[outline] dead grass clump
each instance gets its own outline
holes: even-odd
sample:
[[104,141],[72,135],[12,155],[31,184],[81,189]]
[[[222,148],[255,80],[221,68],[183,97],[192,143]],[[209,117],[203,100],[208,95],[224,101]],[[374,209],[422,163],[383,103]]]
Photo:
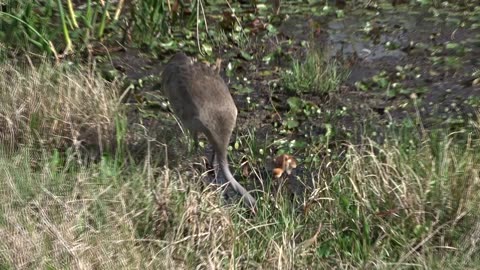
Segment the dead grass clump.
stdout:
[[21,67],[10,64],[3,64],[0,68],[0,143],[15,148],[20,144],[32,144],[58,148],[96,146],[101,151],[113,141],[112,135],[115,129],[114,121],[119,109],[118,86],[114,83],[109,83],[85,69],[66,66],[52,66],[46,63],[37,68],[29,68]]

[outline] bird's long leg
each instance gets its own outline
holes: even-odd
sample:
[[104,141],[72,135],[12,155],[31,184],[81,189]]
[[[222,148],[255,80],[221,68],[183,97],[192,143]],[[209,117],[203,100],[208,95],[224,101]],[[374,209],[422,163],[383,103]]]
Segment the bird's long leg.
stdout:
[[198,140],[198,132],[194,131],[193,131],[191,135],[192,135],[193,141],[193,149],[195,153],[198,152],[199,141]]
[[225,177],[221,172],[220,170],[218,157],[216,152],[214,151],[213,150],[211,157],[211,163],[214,170],[215,176],[215,181],[213,181],[217,184],[221,184],[219,185],[226,183],[225,178]]
[[212,152],[208,161],[211,166],[214,167],[216,164],[217,163],[216,158],[215,151],[212,151]]

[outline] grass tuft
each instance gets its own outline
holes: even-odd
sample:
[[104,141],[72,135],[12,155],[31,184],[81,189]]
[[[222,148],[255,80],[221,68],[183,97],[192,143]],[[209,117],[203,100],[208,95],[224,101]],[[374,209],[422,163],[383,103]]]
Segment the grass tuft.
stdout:
[[334,59],[328,59],[326,54],[318,49],[309,49],[309,50],[304,61],[294,59],[291,68],[282,73],[282,80],[284,85],[287,90],[296,93],[310,93],[327,94],[336,91],[339,87],[349,75],[348,71],[344,69],[338,61]]

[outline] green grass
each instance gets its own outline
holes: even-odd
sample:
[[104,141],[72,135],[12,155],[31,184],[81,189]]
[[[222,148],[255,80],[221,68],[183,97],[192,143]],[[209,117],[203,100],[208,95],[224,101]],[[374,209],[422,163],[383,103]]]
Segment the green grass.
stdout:
[[222,206],[219,192],[213,189],[202,190],[196,183],[203,177],[200,173],[179,166],[175,172],[153,166],[147,163],[127,164],[118,159],[104,157],[99,163],[79,164],[75,157],[45,150],[23,148],[15,153],[0,152],[0,177],[5,180],[0,183],[0,235],[4,240],[0,245],[0,265],[12,268],[107,268],[111,267],[161,269],[194,268],[199,265],[209,265],[215,268],[240,268],[259,267],[263,269],[303,268],[315,265],[320,269],[342,264],[345,268],[434,268],[441,265],[454,269],[477,265],[479,260],[467,255],[478,252],[479,203],[478,160],[473,144],[452,144],[453,136],[421,140],[409,145],[394,139],[383,147],[367,140],[362,146],[349,145],[346,161],[330,173],[312,172],[317,186],[297,200],[309,206],[307,211],[299,211],[297,204],[281,194],[272,198],[267,192],[260,201],[258,215],[252,218],[238,206]]
[[282,81],[286,89],[291,92],[298,93],[307,92],[311,93],[326,94],[336,91],[348,76],[349,74],[340,63],[332,59],[328,59],[326,54],[318,49],[309,49],[306,56],[305,60],[301,61],[294,58],[291,68],[286,70],[282,74]]
[[144,1],[136,2],[135,5],[132,18],[134,22],[135,32],[135,39],[139,40],[146,45],[151,46],[155,44],[156,40],[160,38],[165,39],[169,29],[169,23],[171,15],[169,12],[166,1],[152,0],[146,0]]
[[[204,32],[205,26],[201,26],[200,30],[195,29],[197,19],[204,21],[205,15],[202,8],[202,17],[196,14],[197,7],[195,3],[186,4],[181,3],[177,6],[172,2],[160,0],[147,0],[131,3],[127,1],[99,1],[87,0],[83,2],[51,0],[41,1],[32,1],[21,0],[17,1],[7,1],[0,12],[0,38],[3,46],[9,50],[27,54],[31,57],[46,56],[58,60],[70,55],[80,56],[84,53],[90,53],[99,47],[103,49],[112,47],[112,44],[163,50],[170,50],[185,46],[184,42],[178,42],[172,38],[172,32],[186,36],[190,39],[187,45],[192,49],[200,45],[201,40],[203,47],[208,46],[204,41],[209,37]],[[203,34],[197,41],[194,35],[194,30]],[[173,27],[177,27],[174,32]]]
[[[301,161],[296,181],[312,182],[312,186],[299,195],[291,197],[282,181],[272,180],[266,165],[271,144],[268,138],[262,139],[252,130],[242,130],[230,155],[231,167],[237,171],[241,158],[249,161],[250,177],[259,177],[266,184],[258,187],[258,214],[252,217],[236,198],[225,203],[219,188],[199,184],[207,180],[203,169],[193,168],[192,163],[198,161],[196,157],[183,158],[174,168],[153,158],[161,153],[147,146],[142,156],[133,159],[128,146],[147,139],[152,145],[168,138],[135,137],[131,130],[139,124],[130,122],[120,101],[118,87],[95,76],[87,70],[45,64],[38,68],[21,68],[14,65],[4,65],[0,78],[1,137],[0,170],[0,269],[37,269],[94,268],[194,269],[200,266],[218,269],[232,268],[289,269],[325,268],[360,269],[473,269],[478,263],[480,224],[479,195],[480,147],[479,128],[449,134],[442,131],[417,132],[411,124],[389,130],[382,146],[367,138],[360,143],[345,142],[341,149],[345,154],[334,158],[313,152],[326,150],[320,145],[311,145],[310,154],[324,158],[314,166]],[[106,150],[105,146],[109,140],[115,142],[115,150]],[[86,159],[84,153],[91,151],[99,156],[94,159]]]
[[[64,51],[68,52],[72,50],[72,43],[70,37],[69,29],[66,23],[66,15],[63,10],[63,6],[59,5],[60,1],[57,1],[57,5],[52,1],[47,1],[41,4],[34,1],[10,1],[5,4],[5,12],[0,12],[0,36],[8,48],[22,51],[39,53],[58,57],[57,51],[59,51],[61,46],[66,47]],[[55,41],[63,36],[64,44],[54,44]],[[62,31],[57,30],[62,28]]]
[[[12,50],[18,50],[33,56],[37,54],[53,56],[58,60],[68,54],[88,51],[89,46],[94,47],[97,41],[103,41],[107,39],[111,42],[133,37],[133,41],[140,45],[146,44],[151,45],[159,36],[163,37],[167,35],[169,18],[171,17],[164,1],[152,0],[142,1],[133,5],[116,3],[109,1],[102,2],[88,0],[83,3],[75,3],[70,0],[66,1],[53,0],[41,1],[6,1],[4,11],[0,12],[0,39],[4,42],[6,47]],[[130,34],[134,29],[134,35]]]

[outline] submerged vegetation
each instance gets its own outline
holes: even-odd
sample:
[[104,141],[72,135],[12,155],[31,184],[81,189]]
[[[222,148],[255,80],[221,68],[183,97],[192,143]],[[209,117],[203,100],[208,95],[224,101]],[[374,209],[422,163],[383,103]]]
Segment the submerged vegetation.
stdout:
[[[0,254],[0,269],[132,269],[237,269],[475,269],[480,263],[480,124],[478,116],[480,10],[477,1],[444,2],[417,1],[357,1],[343,5],[341,1],[257,1],[245,4],[234,1],[146,1],[41,0],[33,1],[6,1],[0,8]],[[258,200],[257,215],[251,215],[229,188],[211,185],[212,175],[201,162],[205,143],[198,152],[188,151],[188,143],[156,87],[164,60],[178,49],[198,56],[201,61],[212,63],[221,57],[220,73],[228,83],[240,113],[229,152],[232,172]],[[298,166],[289,173],[273,177],[274,158],[283,153],[295,158]]]

